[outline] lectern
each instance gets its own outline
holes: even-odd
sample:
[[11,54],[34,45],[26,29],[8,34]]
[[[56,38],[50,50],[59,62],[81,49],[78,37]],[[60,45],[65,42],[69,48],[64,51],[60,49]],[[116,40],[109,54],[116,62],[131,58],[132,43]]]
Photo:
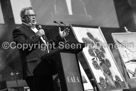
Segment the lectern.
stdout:
[[79,43],[82,45],[82,49],[80,46],[80,48],[76,48],[60,49],[59,48],[53,51],[47,55],[46,56],[51,58],[55,61],[57,68],[59,76],[61,86],[61,90],[64,91],[84,91],[81,75],[78,62],[77,54],[81,51],[84,46],[83,46],[84,44]]

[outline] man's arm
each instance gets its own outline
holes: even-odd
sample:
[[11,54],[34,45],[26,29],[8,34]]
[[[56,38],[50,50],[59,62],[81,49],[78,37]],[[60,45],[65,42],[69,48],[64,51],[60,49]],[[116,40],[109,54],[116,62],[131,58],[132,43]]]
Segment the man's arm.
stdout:
[[13,31],[13,40],[17,43],[15,44],[19,44],[23,45],[24,44],[28,46],[26,47],[29,47],[25,50],[29,49],[30,46],[27,45],[31,45],[38,43],[39,43],[40,39],[40,37],[39,36],[35,34],[31,36],[28,38],[26,36],[23,32],[20,31],[22,30],[16,29]]
[[37,43],[40,41],[40,37],[39,36],[35,34],[31,36],[28,38],[26,38],[25,34],[20,31],[20,30],[17,29],[13,31],[13,38],[16,43],[26,44],[30,44]]

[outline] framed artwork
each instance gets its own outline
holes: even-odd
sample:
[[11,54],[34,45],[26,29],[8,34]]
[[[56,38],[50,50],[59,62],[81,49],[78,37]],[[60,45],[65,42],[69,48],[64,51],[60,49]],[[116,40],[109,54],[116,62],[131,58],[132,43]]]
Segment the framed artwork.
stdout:
[[123,32],[125,33],[112,33],[112,38],[113,36],[114,41],[116,44],[121,57],[125,66],[127,72],[130,78],[131,79],[136,78],[136,42],[135,35],[136,37],[136,32],[130,33],[129,33]]
[[89,66],[89,68],[92,72],[95,80],[100,90],[101,91],[106,91],[117,89],[121,89],[128,88],[128,86],[125,81],[124,78],[121,73],[113,56],[111,52],[103,35],[100,28],[96,27],[96,28],[84,26],[80,26],[72,25],[72,29],[75,36],[78,41],[79,42],[86,43],[86,47],[82,49],[84,50],[82,51],[85,59],[86,59],[87,63]]
[[87,75],[84,70],[80,62],[79,61],[79,66],[81,73],[82,80],[84,88],[85,91],[89,91],[87,90],[92,91],[93,91],[93,87],[90,81],[89,82],[89,77],[88,79]]

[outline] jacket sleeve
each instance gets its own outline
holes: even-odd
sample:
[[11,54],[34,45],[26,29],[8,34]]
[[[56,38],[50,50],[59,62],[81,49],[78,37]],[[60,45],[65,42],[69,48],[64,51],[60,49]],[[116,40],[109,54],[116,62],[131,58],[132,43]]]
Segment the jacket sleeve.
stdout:
[[20,30],[19,29],[15,29],[13,32],[13,39],[16,43],[17,44],[27,44],[25,45],[37,43],[40,41],[40,37],[39,36],[35,34],[27,38],[25,34]]

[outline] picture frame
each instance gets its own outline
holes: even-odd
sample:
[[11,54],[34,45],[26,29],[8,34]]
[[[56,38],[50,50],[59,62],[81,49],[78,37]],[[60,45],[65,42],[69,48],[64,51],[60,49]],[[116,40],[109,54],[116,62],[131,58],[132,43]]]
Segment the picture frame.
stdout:
[[101,91],[106,91],[120,89],[124,89],[128,88],[128,86],[118,67],[118,66],[109,48],[100,28],[101,27],[94,27],[84,26],[72,25],[71,27],[75,36],[78,42],[85,43],[86,45],[82,52],[86,61],[89,66],[90,71],[92,71],[95,81],[97,85],[100,90]]
[[124,65],[125,65],[125,70],[126,70],[129,77],[129,79],[133,79],[136,78],[136,39],[135,41],[136,32],[131,33],[125,32],[121,32],[123,33],[112,33],[112,37],[116,45],[122,60]]
[[78,62],[79,64],[79,66],[81,74],[83,85],[85,91],[89,91],[87,90],[92,91],[93,91],[93,87],[90,81],[89,80],[89,79],[82,66],[80,62]]

